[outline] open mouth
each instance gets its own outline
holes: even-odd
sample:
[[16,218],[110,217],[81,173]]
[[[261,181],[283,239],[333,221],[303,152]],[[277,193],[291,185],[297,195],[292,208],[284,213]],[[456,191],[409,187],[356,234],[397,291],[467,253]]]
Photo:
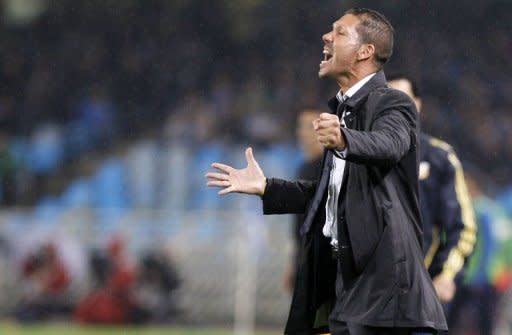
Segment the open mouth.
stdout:
[[329,50],[325,49],[323,50],[323,54],[324,58],[323,61],[327,61],[331,59],[332,57],[332,55]]

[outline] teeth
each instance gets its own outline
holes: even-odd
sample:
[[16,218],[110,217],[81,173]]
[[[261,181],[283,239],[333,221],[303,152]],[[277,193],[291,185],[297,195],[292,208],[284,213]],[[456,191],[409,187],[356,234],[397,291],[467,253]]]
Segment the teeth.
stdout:
[[323,48],[324,60],[325,61],[326,61],[331,57],[331,53],[328,50],[324,49]]

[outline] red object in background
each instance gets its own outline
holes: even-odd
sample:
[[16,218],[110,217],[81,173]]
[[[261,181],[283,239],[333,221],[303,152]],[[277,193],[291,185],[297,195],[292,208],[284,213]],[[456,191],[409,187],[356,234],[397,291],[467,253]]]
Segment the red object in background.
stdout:
[[496,277],[495,286],[498,292],[503,293],[509,290],[512,286],[512,271],[504,271]]
[[124,254],[124,242],[119,238],[113,238],[110,242],[107,247],[112,265],[112,269],[107,279],[105,287],[101,288],[85,297],[79,304],[75,312],[75,319],[80,322],[87,323],[122,324],[130,322],[134,303],[132,297],[132,287],[135,282],[136,274],[134,270],[125,259]]
[[34,278],[39,283],[43,293],[55,295],[64,292],[69,287],[71,280],[68,270],[58,257],[55,246],[51,242],[43,246],[36,254],[30,256],[22,265],[22,275],[27,278]]
[[44,291],[48,293],[57,294],[65,291],[69,287],[70,281],[70,277],[67,270],[61,262],[54,265],[50,274],[43,282],[43,287]]
[[117,299],[105,289],[101,289],[85,297],[76,308],[75,315],[75,319],[82,323],[93,323],[116,324],[123,324],[130,321],[131,305],[125,301]]
[[120,294],[122,295],[130,290],[135,281],[135,271],[130,268],[120,264],[117,264],[109,278],[107,282],[108,287],[110,291],[114,294]]
[[106,287],[101,288],[93,292],[84,298],[78,305],[75,312],[75,319],[82,323],[124,324],[131,321],[131,313],[134,306],[132,299],[131,289],[135,279],[135,272],[129,268],[124,268],[117,265],[113,270],[107,281]]
[[113,294],[123,294],[129,290],[135,281],[135,271],[128,263],[125,258],[125,248],[123,240],[119,237],[115,237],[108,243],[108,250],[113,266],[112,271],[107,281],[107,285]]

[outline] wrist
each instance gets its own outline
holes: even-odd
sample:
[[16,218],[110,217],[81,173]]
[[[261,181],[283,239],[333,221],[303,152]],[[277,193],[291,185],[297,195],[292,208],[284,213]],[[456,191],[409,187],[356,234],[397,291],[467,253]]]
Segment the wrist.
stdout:
[[444,270],[434,278],[438,281],[453,281],[456,275],[456,273],[450,270],[446,269]]
[[264,194],[266,189],[267,183],[267,179],[268,178],[264,177],[262,182],[261,185],[260,189],[258,193],[261,198]]

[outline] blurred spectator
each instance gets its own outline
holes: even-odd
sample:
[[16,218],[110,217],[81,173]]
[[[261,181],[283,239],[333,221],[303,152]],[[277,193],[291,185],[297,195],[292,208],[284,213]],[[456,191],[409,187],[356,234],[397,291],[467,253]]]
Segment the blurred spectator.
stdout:
[[90,261],[93,291],[82,299],[75,312],[75,316],[78,321],[84,323],[102,323],[113,324],[155,322],[163,322],[175,317],[177,310],[176,301],[173,295],[180,282],[175,266],[168,256],[161,251],[153,250],[145,253],[141,253],[140,260],[135,266],[130,265],[126,258],[124,243],[119,237],[115,237],[110,241],[106,250],[93,250]]
[[176,298],[174,295],[175,290],[179,287],[180,283],[176,267],[170,258],[160,250],[154,250],[142,255],[138,267],[138,273],[136,295],[138,306],[138,321],[164,322],[174,318],[178,312]]
[[[91,87],[83,98],[79,102],[75,113],[72,118],[72,123],[74,123],[79,132],[83,133],[83,138],[77,138],[71,149],[79,152],[89,150],[96,148],[100,149],[108,147],[114,139],[117,130],[116,117],[116,111],[105,84],[98,84]],[[76,135],[76,128],[75,131],[70,136]]]
[[123,240],[119,237],[113,237],[110,241],[107,247],[108,262],[109,264],[107,273],[104,283],[83,298],[79,303],[75,311],[75,319],[82,323],[93,324],[97,323],[106,324],[122,324],[134,321],[134,315],[136,307],[133,292],[136,276],[135,268],[130,264],[125,253],[125,246]]
[[107,282],[111,268],[111,264],[109,254],[103,250],[93,249],[90,254],[89,263],[91,286],[94,290],[105,286]]
[[24,281],[25,293],[14,314],[17,319],[21,321],[38,321],[52,317],[66,315],[70,313],[72,309],[69,297],[69,292],[71,280],[69,270],[61,259],[56,251],[55,245],[48,243],[43,245],[34,253],[29,255],[24,261],[22,265],[22,277]]
[[168,118],[164,126],[164,137],[171,142],[181,143],[180,144],[193,146],[200,145],[212,140],[215,136],[216,124],[223,120],[216,117],[214,106],[207,100],[202,98],[198,98],[198,92],[190,92],[185,97],[182,102],[174,109],[170,111]]

